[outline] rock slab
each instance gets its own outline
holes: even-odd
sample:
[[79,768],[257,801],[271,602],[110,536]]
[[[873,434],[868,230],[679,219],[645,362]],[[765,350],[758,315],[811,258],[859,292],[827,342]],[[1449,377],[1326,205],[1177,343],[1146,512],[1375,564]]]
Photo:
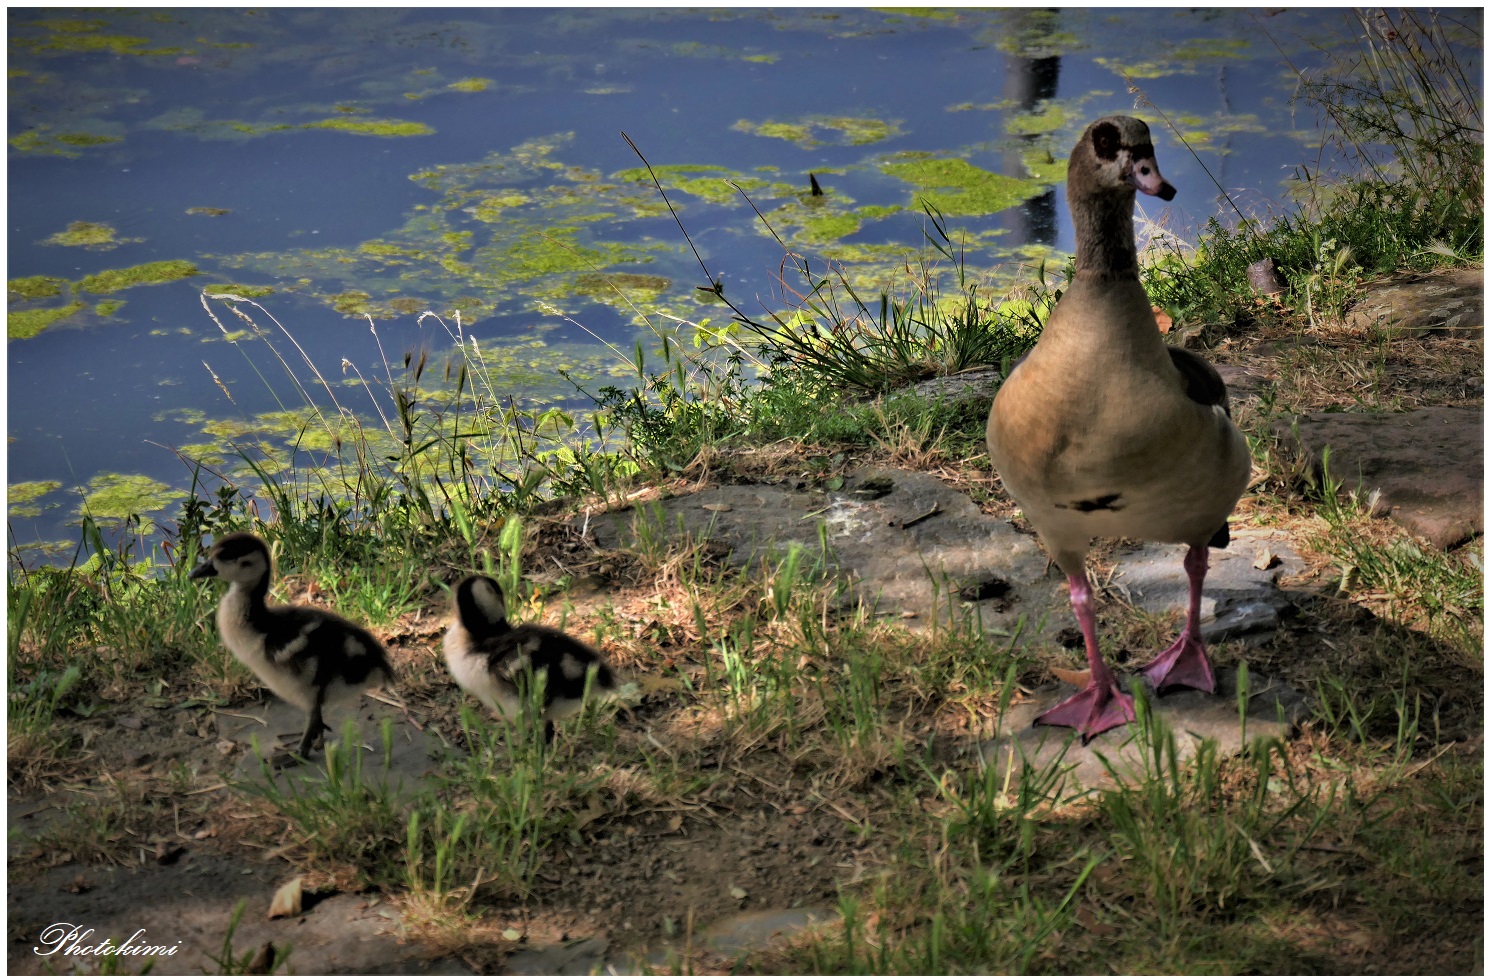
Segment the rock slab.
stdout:
[[[358,774],[366,783],[382,782],[399,792],[412,794],[433,785],[433,776],[448,750],[430,730],[417,731],[397,709],[364,698],[356,711],[326,717],[332,729],[309,763],[272,772],[273,781],[283,791],[326,780],[325,744],[343,742],[348,721],[352,722],[358,760],[347,772]],[[257,704],[235,708],[232,714],[217,712],[217,721],[224,740],[233,742],[233,751],[240,754],[235,770],[236,778],[253,783],[265,780],[262,761],[281,749],[295,749],[304,730],[305,713],[278,699]],[[391,734],[386,758],[382,733],[384,722],[388,721]]]
[[[1279,578],[1303,574],[1306,565],[1281,533],[1262,529],[1233,529],[1228,549],[1211,549],[1201,605],[1201,633],[1208,643],[1234,639],[1257,640],[1273,632],[1294,609],[1293,601],[1278,586]],[[1188,607],[1190,585],[1182,563],[1188,548],[1184,545],[1146,544],[1114,556],[1116,571],[1104,587],[1120,593],[1131,604],[1154,614]]]
[[[947,617],[950,607],[972,607],[986,630],[1009,632],[1024,618],[1028,628],[1040,623],[1052,607],[1060,575],[1048,574],[1046,557],[1033,537],[1019,532],[1006,521],[983,514],[968,496],[925,473],[890,468],[859,474],[837,491],[760,483],[720,486],[627,511],[602,514],[589,520],[599,546],[610,548],[633,544],[653,525],[653,533],[708,539],[730,548],[729,561],[736,566],[779,560],[796,544],[815,558],[824,557],[827,568],[848,578],[861,599],[879,615],[905,615],[912,625]],[[829,554],[822,557],[819,528],[822,524]]]
[[1379,510],[1386,510],[1389,517],[1437,547],[1447,550],[1483,532],[1483,410],[1481,406],[1444,406],[1399,413],[1314,413],[1275,423],[1275,435],[1311,458],[1319,471],[1323,449],[1329,447],[1329,476],[1342,482],[1344,490],[1379,491]]
[[[135,943],[175,947],[173,952],[155,957],[154,974],[174,975],[222,972],[211,960],[220,954],[234,908],[241,900],[247,906],[233,938],[233,951],[239,958],[271,941],[279,950],[290,945],[289,971],[302,975],[472,975],[458,959],[434,959],[418,945],[406,943],[399,933],[399,914],[375,898],[349,894],[333,894],[307,905],[301,916],[269,920],[265,917],[275,890],[294,874],[284,861],[252,862],[189,846],[183,856],[170,866],[151,863],[129,868],[72,864],[39,872],[25,883],[23,903],[12,886],[9,904],[8,970],[12,975],[99,972],[98,957],[37,953],[42,932],[53,923],[74,923],[94,930],[86,945],[111,937],[118,943],[140,932]],[[146,956],[123,956],[118,965],[121,972],[139,972]],[[88,883],[84,889],[66,887],[80,876]]]
[[[710,540],[729,548],[729,561],[736,566],[780,559],[795,543],[817,558],[820,554],[819,524],[829,548],[826,567],[850,580],[859,598],[880,615],[901,615],[913,627],[949,617],[951,609],[972,611],[987,632],[1008,635],[1018,629],[1050,636],[1073,624],[1059,569],[1049,565],[1034,536],[1018,531],[1007,522],[984,514],[967,496],[925,473],[888,468],[860,474],[837,491],[764,484],[722,486],[626,511],[591,518],[590,525],[601,547],[615,548],[663,533]],[[1274,629],[1293,606],[1276,581],[1304,570],[1303,562],[1279,533],[1240,528],[1228,550],[1213,549],[1203,604],[1203,634],[1208,640],[1259,637]],[[1116,571],[1103,586],[1148,611],[1187,610],[1189,591],[1182,561],[1186,548],[1179,545],[1145,545],[1116,555]],[[889,489],[882,497],[866,499],[865,487]],[[1258,569],[1262,552],[1270,556]]]
[[1479,267],[1399,275],[1367,287],[1364,295],[1348,314],[1347,323],[1362,328],[1378,328],[1400,336],[1481,337],[1484,324],[1484,270]]
[[[1011,707],[1001,720],[996,738],[981,747],[984,764],[996,767],[1000,782],[1016,787],[1024,773],[1053,797],[1064,801],[1094,790],[1114,788],[1117,784],[1134,785],[1156,777],[1149,759],[1150,742],[1137,723],[1103,732],[1084,747],[1072,729],[1032,725],[1036,717],[1076,692],[1076,688],[1063,683],[1038,690],[1033,700]],[[1280,683],[1250,674],[1247,683],[1246,707],[1240,712],[1238,671],[1218,670],[1216,695],[1183,688],[1158,696],[1146,685],[1143,689],[1154,712],[1175,736],[1179,764],[1194,758],[1204,741],[1214,741],[1219,759],[1238,754],[1259,738],[1287,738],[1309,713],[1305,697]]]

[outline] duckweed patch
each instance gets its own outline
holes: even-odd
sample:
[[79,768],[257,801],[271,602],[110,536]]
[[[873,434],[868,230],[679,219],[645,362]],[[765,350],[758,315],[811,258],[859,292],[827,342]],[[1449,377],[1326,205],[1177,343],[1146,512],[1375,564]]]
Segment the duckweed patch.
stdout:
[[93,478],[78,510],[79,517],[88,516],[97,521],[123,521],[140,515],[142,532],[148,533],[155,525],[145,515],[162,511],[187,497],[187,493],[145,476],[114,473],[104,473]]
[[1022,154],[1022,162],[1032,180],[1042,184],[1059,184],[1065,182],[1068,164],[1066,157],[1059,158],[1047,150],[1033,149]]
[[[178,47],[146,47],[150,42],[149,38],[126,35],[102,34],[80,31],[58,31],[41,38],[11,37],[9,42],[15,49],[43,54],[103,53],[118,56],[136,56],[161,57],[178,55],[186,53],[186,49]],[[89,29],[95,31],[106,25],[101,22],[89,22],[100,26]]]
[[1069,120],[1069,114],[1061,104],[1049,103],[1037,111],[1012,116],[1007,119],[1005,127],[1007,133],[1014,135],[1040,135],[1054,132],[1062,128]]
[[835,241],[859,231],[862,225],[860,217],[853,213],[831,213],[811,216],[804,220],[802,227],[805,240],[812,243],[825,243]]
[[433,134],[436,130],[424,123],[393,119],[340,116],[300,123],[275,122],[254,122],[224,119],[208,119],[203,111],[195,107],[186,106],[173,109],[145,122],[147,128],[175,132],[188,132],[206,140],[243,140],[296,131],[326,130],[373,137],[407,137]]
[[1074,32],[1063,29],[1064,12],[1054,9],[1029,8],[1009,11],[998,28],[981,30],[981,37],[993,43],[995,48],[1005,53],[1031,59],[1059,57],[1085,48],[1087,44]]
[[346,315],[361,315],[371,312],[370,302],[372,298],[369,293],[359,290],[351,290],[333,295],[328,298],[335,310]]
[[237,283],[230,283],[226,284],[216,284],[203,287],[203,291],[211,295],[229,294],[248,299],[254,299],[273,294],[277,290],[273,287],[264,285],[253,285]]
[[929,20],[950,21],[956,19],[958,15],[956,11],[947,9],[930,7],[924,8],[889,7],[874,7],[873,10],[895,17],[902,17]]
[[199,271],[197,265],[184,260],[168,260],[147,263],[118,270],[106,270],[86,277],[77,284],[78,291],[105,294],[142,285],[162,284],[198,275]]
[[796,190],[790,184],[769,181],[718,165],[701,164],[697,165],[673,165],[655,166],[651,176],[646,168],[630,168],[614,173],[613,180],[639,183],[646,188],[651,187],[654,174],[664,189],[681,191],[713,204],[727,204],[740,200],[734,184],[749,194],[758,194],[769,197],[791,196]]
[[653,302],[671,287],[671,280],[665,277],[631,273],[619,273],[603,274],[588,273],[578,276],[573,287],[575,293],[611,303],[622,298],[633,303]]
[[861,117],[814,115],[795,122],[764,121],[760,123],[745,119],[738,120],[731,129],[771,138],[784,139],[806,149],[832,142],[850,146],[869,145],[901,134],[900,122]]
[[113,248],[122,243],[142,241],[144,239],[120,239],[115,228],[107,224],[82,221],[70,222],[66,230],[55,233],[42,241],[41,244],[75,247],[85,247],[105,250]]
[[80,301],[75,301],[65,307],[46,309],[7,312],[7,334],[9,339],[27,339],[35,336],[48,327],[83,310],[86,305]]
[[48,276],[31,276],[8,280],[8,293],[13,297],[24,300],[36,300],[56,297],[62,295],[62,288],[68,284],[66,280]]
[[301,124],[295,128],[308,129],[323,129],[359,135],[382,137],[405,137],[429,135],[435,133],[434,128],[424,123],[389,119],[371,119],[340,117],[333,117],[326,119]]
[[12,484],[8,486],[7,498],[9,515],[13,518],[18,517],[35,517],[40,515],[44,508],[37,504],[42,498],[60,489],[61,485],[59,481],[33,481]]
[[1131,62],[1116,58],[1096,57],[1095,62],[1122,76],[1134,79],[1153,79],[1175,74],[1195,74],[1203,64],[1224,60],[1244,58],[1251,42],[1242,38],[1203,38],[1169,45],[1170,50],[1160,58]]
[[41,155],[50,155],[71,158],[81,157],[78,149],[122,142],[122,136],[99,133],[79,132],[51,132],[43,127],[16,134],[8,139],[9,146],[17,152]]
[[917,207],[925,205],[935,207],[946,216],[969,216],[994,214],[1016,205],[1038,193],[1043,188],[1039,182],[1008,177],[978,168],[959,158],[922,158],[882,164],[880,170],[914,185],[920,190],[914,199]]

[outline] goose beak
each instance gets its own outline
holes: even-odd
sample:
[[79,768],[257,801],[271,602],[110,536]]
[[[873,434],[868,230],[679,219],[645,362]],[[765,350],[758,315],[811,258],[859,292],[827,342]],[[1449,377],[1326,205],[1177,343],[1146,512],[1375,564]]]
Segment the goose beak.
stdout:
[[211,560],[204,562],[189,573],[189,579],[199,579],[213,577],[217,577],[217,571],[215,566]]
[[1137,190],[1148,195],[1157,196],[1164,201],[1171,201],[1175,196],[1176,192],[1174,187],[1164,180],[1153,157],[1147,157],[1134,160],[1128,179]]

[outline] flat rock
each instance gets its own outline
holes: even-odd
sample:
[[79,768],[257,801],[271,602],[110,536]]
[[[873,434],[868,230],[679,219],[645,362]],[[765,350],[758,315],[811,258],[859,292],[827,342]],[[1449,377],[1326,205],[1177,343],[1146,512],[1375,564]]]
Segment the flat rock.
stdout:
[[925,379],[903,390],[930,400],[942,400],[953,402],[968,400],[991,402],[1004,377],[998,368],[988,367],[968,370],[956,374]]
[[[284,861],[257,862],[216,854],[188,843],[182,856],[172,865],[147,864],[132,868],[72,864],[35,873],[22,889],[11,887],[8,897],[8,972],[14,974],[99,972],[97,956],[39,955],[42,932],[54,923],[72,923],[93,931],[85,946],[110,938],[120,942],[143,930],[136,943],[174,947],[174,952],[155,955],[154,974],[222,973],[210,959],[220,955],[234,907],[242,900],[246,908],[233,938],[233,952],[240,958],[270,941],[279,949],[290,945],[289,971],[303,975],[347,974],[471,974],[458,959],[436,959],[399,936],[397,912],[364,896],[337,893],[306,904],[303,915],[269,921],[266,917],[274,891],[294,874]],[[119,958],[120,972],[139,972],[147,956],[127,955]],[[89,886],[77,893],[67,887],[81,876]]]
[[[1211,549],[1201,606],[1203,640],[1213,642],[1227,639],[1258,638],[1273,632],[1293,609],[1292,600],[1278,588],[1278,579],[1303,573],[1306,565],[1281,533],[1276,531],[1234,528],[1228,549]],[[1105,587],[1122,594],[1129,603],[1153,613],[1187,609],[1190,586],[1182,563],[1187,550],[1185,545],[1147,544],[1114,555],[1116,570]]]
[[1483,410],[1481,406],[1444,406],[1399,413],[1314,413],[1275,423],[1275,435],[1288,445],[1293,443],[1319,467],[1323,448],[1330,446],[1329,465],[1331,478],[1342,481],[1344,490],[1380,491],[1379,509],[1386,509],[1389,517],[1441,549],[1449,549],[1483,532]]
[[839,913],[819,906],[793,909],[769,909],[745,911],[714,922],[688,939],[684,938],[641,951],[608,958],[609,940],[603,935],[552,945],[518,950],[508,956],[503,965],[503,973],[510,975],[627,975],[677,972],[672,967],[685,960],[681,952],[686,946],[697,952],[706,950],[733,957],[765,949],[810,927],[839,920]]
[[[1011,707],[1002,718],[996,737],[981,748],[985,764],[996,767],[999,781],[1017,785],[1023,770],[1056,799],[1069,799],[1092,790],[1109,789],[1121,782],[1131,786],[1155,777],[1144,732],[1135,724],[1112,729],[1083,746],[1072,729],[1032,725],[1037,716],[1076,692],[1074,686],[1063,684],[1038,689],[1033,700]],[[1240,713],[1238,671],[1218,670],[1216,695],[1182,688],[1158,697],[1145,685],[1153,711],[1175,735],[1179,763],[1194,758],[1204,740],[1215,741],[1219,759],[1235,755],[1260,738],[1287,738],[1309,712],[1305,697],[1283,685],[1260,676],[1249,675],[1246,709]],[[1129,679],[1121,676],[1121,682],[1128,687]]]
[[1347,323],[1360,328],[1378,328],[1402,336],[1482,337],[1484,321],[1484,270],[1478,267],[1396,275],[1388,279],[1368,286],[1364,295],[1348,313]]
[[[986,630],[1009,632],[1025,617],[1029,628],[1040,624],[1055,602],[1059,575],[1047,573],[1047,559],[1032,536],[1021,533],[1005,521],[983,514],[969,497],[928,474],[897,469],[867,471],[849,479],[842,490],[799,489],[787,484],[742,484],[716,487],[633,510],[603,514],[589,520],[601,547],[618,547],[636,542],[638,522],[661,523],[663,533],[708,539],[730,548],[728,559],[735,567],[781,557],[796,543],[816,559],[821,556],[819,530],[821,524],[829,547],[826,566],[850,579],[858,596],[878,614],[904,616],[913,627],[947,615],[951,607],[974,610]],[[890,490],[872,500],[866,485]]]
[[[409,794],[434,785],[432,778],[448,750],[432,732],[415,730],[398,710],[364,697],[356,711],[327,715],[326,722],[332,729],[310,763],[284,769],[272,776],[283,791],[293,784],[326,781],[325,744],[343,741],[347,722],[353,723],[360,765],[354,764],[349,772],[357,771],[366,782],[386,782],[390,787]],[[233,713],[216,712],[221,737],[234,743],[239,756],[235,769],[235,778],[256,783],[265,779],[262,761],[282,749],[295,749],[304,730],[305,713],[282,701],[276,699],[233,709]],[[382,731],[385,721],[389,722],[390,738],[386,760]]]

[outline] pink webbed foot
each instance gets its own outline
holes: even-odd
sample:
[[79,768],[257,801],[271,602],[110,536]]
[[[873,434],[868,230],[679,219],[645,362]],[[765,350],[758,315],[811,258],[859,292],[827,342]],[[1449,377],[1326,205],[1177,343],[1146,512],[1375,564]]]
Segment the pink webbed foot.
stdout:
[[1036,718],[1034,724],[1074,728],[1080,735],[1084,744],[1101,733],[1133,721],[1135,716],[1132,696],[1121,691],[1113,674],[1106,671],[1106,678],[1095,675],[1084,689]]
[[1201,640],[1188,629],[1183,631],[1174,643],[1141,671],[1159,693],[1176,686],[1190,687],[1209,693],[1215,693],[1216,687],[1214,675]]
[[1208,547],[1204,545],[1190,547],[1184,561],[1190,587],[1188,618],[1182,633],[1172,645],[1141,671],[1159,693],[1171,687],[1185,686],[1212,693],[1216,690],[1215,679],[1202,642],[1199,629],[1202,589],[1208,564]]

